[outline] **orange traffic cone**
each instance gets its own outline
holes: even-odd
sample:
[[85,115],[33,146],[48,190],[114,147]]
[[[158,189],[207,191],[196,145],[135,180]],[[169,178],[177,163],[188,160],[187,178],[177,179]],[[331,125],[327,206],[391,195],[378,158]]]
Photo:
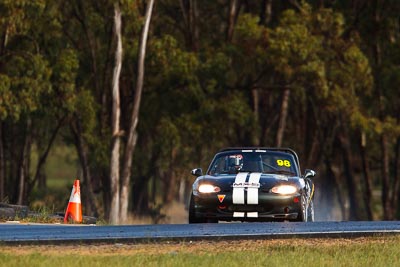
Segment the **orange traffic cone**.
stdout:
[[80,185],[79,180],[75,180],[71,194],[68,205],[66,210],[64,219],[64,223],[68,223],[66,222],[71,221],[78,223],[82,223],[82,210],[81,206],[80,189]]

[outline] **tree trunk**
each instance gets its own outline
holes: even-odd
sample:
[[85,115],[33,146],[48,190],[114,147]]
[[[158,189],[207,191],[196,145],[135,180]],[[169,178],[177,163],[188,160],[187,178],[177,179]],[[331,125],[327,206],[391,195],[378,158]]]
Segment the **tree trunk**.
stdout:
[[260,20],[259,24],[262,25],[266,26],[271,20],[272,12],[272,0],[263,0],[261,4],[260,15]]
[[381,196],[384,214],[384,220],[391,220],[393,219],[390,200],[390,195],[392,191],[390,187],[389,172],[389,161],[388,142],[386,134],[382,134],[380,141],[381,147],[381,155],[382,165],[381,169],[382,185],[382,192]]
[[392,205],[393,213],[394,214],[393,219],[398,219],[398,207],[399,207],[398,203],[400,186],[399,168],[400,168],[399,164],[400,164],[400,138],[397,138],[397,142],[395,148],[394,168],[394,169],[393,192],[391,201]]
[[372,203],[371,205],[372,197],[372,183],[370,174],[370,170],[368,162],[368,160],[365,149],[366,147],[366,138],[365,133],[361,133],[360,152],[361,150],[362,167],[364,176],[365,186],[365,191],[363,195],[364,197],[365,207],[367,215],[368,220],[373,220],[372,209]]
[[165,178],[165,187],[164,189],[166,193],[165,192],[164,199],[164,204],[168,204],[172,202],[176,197],[177,182],[177,178],[174,172],[176,165],[175,163],[176,159],[177,152],[176,148],[172,148],[172,150],[170,156],[170,161],[168,169],[166,174],[164,178]]
[[[84,0],[78,0],[80,1],[76,1],[77,6],[75,6],[75,14],[77,18],[78,21],[80,22],[84,32],[87,40],[90,54],[90,61],[93,74],[93,77],[98,77],[98,71],[97,66],[98,66],[96,57],[97,51],[97,47],[96,42],[94,39],[95,34],[94,33],[90,31],[90,28],[87,23],[86,9]],[[93,79],[94,84],[95,86],[96,92],[100,92],[99,79]],[[81,17],[79,15],[80,13]]]
[[[153,211],[156,204],[156,199],[158,195],[156,193],[157,182],[160,181],[160,176],[157,168],[148,168],[144,166],[139,165],[137,168],[137,173],[135,176],[135,180],[131,183],[132,193],[132,208],[137,215],[150,215],[152,211],[151,208],[153,208]],[[157,148],[153,148],[150,155],[148,162],[157,162],[160,153]]]
[[[259,109],[259,102],[260,104],[259,95],[259,89],[257,88],[253,88],[251,92],[252,93],[253,105],[253,112],[255,120],[258,124],[260,122]],[[257,146],[261,146],[262,142],[262,139],[261,139],[263,136],[261,132],[260,135],[259,135],[255,145]]]
[[5,162],[3,140],[3,122],[0,122],[0,200],[1,202],[4,198],[5,196],[5,172],[6,174],[5,167]]
[[136,215],[149,215],[149,200],[148,183],[148,179],[149,178],[144,175],[140,175],[142,176],[139,176],[137,181],[134,182],[134,186],[132,188],[133,195],[132,199],[133,205],[135,212]]
[[290,90],[286,88],[283,92],[282,99],[280,114],[279,119],[279,123],[276,136],[276,145],[277,147],[281,147],[282,144],[284,131],[286,127],[286,123],[288,110],[288,105],[290,93]]
[[314,109],[315,111],[314,104],[310,97],[307,97],[305,103],[304,112],[302,117],[303,125],[304,125],[301,133],[303,137],[303,150],[301,153],[305,161],[305,166],[312,166],[313,158],[314,155],[311,150],[314,142],[318,142],[319,145],[321,141],[324,142],[324,147],[323,151],[328,155],[332,155],[334,135],[328,135],[327,127],[322,128],[326,131],[321,130],[317,131],[316,129],[320,129],[322,121],[326,121],[322,117],[317,115],[323,115],[321,114],[315,114]]
[[[94,196],[93,187],[88,160],[88,154],[87,150],[82,134],[82,127],[80,122],[78,118],[76,118],[76,126],[72,122],[70,125],[71,131],[74,137],[74,141],[77,151],[83,174],[83,183],[81,189],[83,193],[83,199],[84,207],[88,215],[92,215],[97,216],[98,212],[98,207],[97,209],[96,201]],[[105,209],[107,210],[107,205],[105,205]]]
[[234,29],[235,23],[236,25],[237,16],[239,12],[240,7],[239,2],[241,0],[231,0],[230,3],[229,13],[228,18],[228,25],[226,35],[226,42],[229,43],[232,41]]
[[193,47],[193,51],[198,51],[199,49],[199,30],[198,23],[199,17],[197,4],[197,0],[190,0],[191,2],[191,10],[192,16],[191,14],[192,19],[191,24],[191,30],[193,34],[192,36],[193,40],[192,43]]
[[197,0],[180,0],[180,4],[185,24],[186,33],[185,31],[186,44],[187,48],[192,50],[193,51],[198,51],[199,47],[199,31],[197,23],[198,23],[198,17]]
[[[5,196],[5,182],[6,172],[5,168],[6,166],[5,161],[4,150],[3,129],[3,121],[0,121],[0,201],[4,201],[3,200]],[[4,31],[1,37],[0,50],[0,58],[4,55],[7,43],[8,35],[8,27],[5,27]],[[1,67],[1,62],[0,64],[0,69]]]
[[112,119],[111,117],[112,129],[111,154],[110,171],[111,197],[110,215],[109,218],[111,224],[118,224],[120,218],[119,214],[120,208],[120,159],[120,96],[119,81],[122,64],[122,55],[123,49],[122,49],[121,26],[121,13],[119,5],[115,4],[114,10],[115,14],[114,20],[115,28],[115,33],[117,41],[117,46],[115,54],[115,64],[112,83]]
[[[381,13],[380,15],[381,5],[380,7],[381,1],[379,0],[375,0],[372,2],[373,10],[373,20],[375,31],[374,33],[375,39],[373,43],[372,49],[375,66],[374,67],[374,72],[375,86],[376,96],[378,100],[379,119],[383,122],[385,117],[384,102],[384,97],[383,90],[381,84],[381,76],[382,54],[379,36],[380,36],[381,20]],[[389,196],[391,192],[390,184],[389,171],[388,136],[383,132],[380,137],[381,163],[381,171],[382,187],[381,196],[383,211],[383,216],[385,220],[389,220],[393,218],[391,211],[390,198]]]
[[138,60],[138,71],[134,101],[132,111],[130,124],[127,141],[125,148],[123,163],[122,179],[121,184],[121,195],[120,212],[121,222],[125,222],[127,218],[128,212],[129,190],[129,186],[131,173],[132,159],[134,150],[136,145],[137,137],[137,133],[136,131],[139,118],[139,113],[142,94],[143,87],[144,73],[144,63],[146,51],[146,47],[149,28],[154,2],[154,0],[149,0],[147,4],[147,8],[145,18],[145,24],[143,28],[140,44]]
[[265,111],[263,112],[259,112],[258,115],[261,126],[261,132],[260,143],[262,143],[262,146],[274,146],[276,142],[271,135],[273,135],[272,131],[279,118],[279,113],[277,112],[264,112],[269,110],[275,110],[279,107],[276,107],[272,104],[267,102],[275,102],[274,96],[265,91],[261,92],[258,92],[263,95],[259,96],[261,110]]
[[25,198],[27,179],[28,174],[27,171],[28,167],[27,169],[30,148],[31,142],[31,138],[30,134],[31,130],[31,125],[32,123],[30,118],[28,118],[26,124],[24,142],[20,156],[20,159],[18,175],[18,193],[17,204],[20,205],[25,204]]

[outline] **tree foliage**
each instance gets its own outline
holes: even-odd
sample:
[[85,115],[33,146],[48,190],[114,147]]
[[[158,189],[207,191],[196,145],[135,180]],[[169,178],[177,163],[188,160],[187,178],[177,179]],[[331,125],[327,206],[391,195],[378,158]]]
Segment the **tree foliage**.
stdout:
[[[278,144],[294,148],[300,155],[302,166],[316,169],[319,175],[316,180],[320,209],[338,204],[342,219],[398,219],[400,134],[399,115],[400,50],[398,13],[400,5],[395,1],[235,1],[236,5],[227,1],[180,1],[160,0],[155,3],[146,50],[144,85],[140,108],[136,147],[133,153],[130,210],[136,214],[153,214],[163,205],[182,197],[188,197],[192,180],[188,170],[200,166],[205,168],[215,152],[226,146],[274,146]],[[89,186],[91,213],[107,216],[110,209],[110,151],[112,143],[112,99],[111,90],[116,42],[113,31],[114,1],[70,0],[62,2],[51,0],[19,0],[0,2],[0,200],[7,197],[12,201],[22,200],[27,204],[32,188],[45,176],[43,169],[49,149],[53,146],[55,136],[77,149],[84,176],[83,186]],[[138,75],[138,56],[141,32],[145,19],[146,1],[118,1],[122,12],[122,26],[123,64],[120,79],[121,113],[121,152],[126,147]],[[33,169],[29,160],[32,146],[37,146],[43,162],[33,167],[38,175],[23,170]],[[382,209],[374,209],[372,189],[380,192]],[[331,211],[327,219],[335,215]]]

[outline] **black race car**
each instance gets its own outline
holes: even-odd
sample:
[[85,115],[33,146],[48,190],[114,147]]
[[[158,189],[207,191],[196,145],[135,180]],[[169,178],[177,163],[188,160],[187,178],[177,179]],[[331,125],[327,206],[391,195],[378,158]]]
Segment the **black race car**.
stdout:
[[219,221],[285,221],[314,221],[314,207],[313,203],[314,191],[314,184],[310,178],[315,176],[315,171],[306,169],[304,175],[300,175],[300,168],[298,156],[293,150],[286,148],[227,148],[216,154],[205,175],[200,167],[191,171],[197,178],[193,184],[189,207],[189,223],[215,223]]

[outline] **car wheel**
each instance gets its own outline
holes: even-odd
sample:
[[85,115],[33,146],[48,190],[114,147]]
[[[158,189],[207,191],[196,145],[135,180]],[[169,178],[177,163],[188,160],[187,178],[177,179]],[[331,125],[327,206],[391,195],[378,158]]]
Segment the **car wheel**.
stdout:
[[195,216],[194,197],[193,194],[191,194],[189,205],[188,222],[190,224],[201,223],[205,223],[208,222],[204,219],[198,218]]
[[307,200],[305,195],[303,194],[301,197],[300,209],[300,213],[298,215],[297,221],[306,222],[307,222],[308,217],[307,206]]
[[307,221],[312,222],[314,222],[314,207],[313,200],[312,198],[308,206],[307,211]]

